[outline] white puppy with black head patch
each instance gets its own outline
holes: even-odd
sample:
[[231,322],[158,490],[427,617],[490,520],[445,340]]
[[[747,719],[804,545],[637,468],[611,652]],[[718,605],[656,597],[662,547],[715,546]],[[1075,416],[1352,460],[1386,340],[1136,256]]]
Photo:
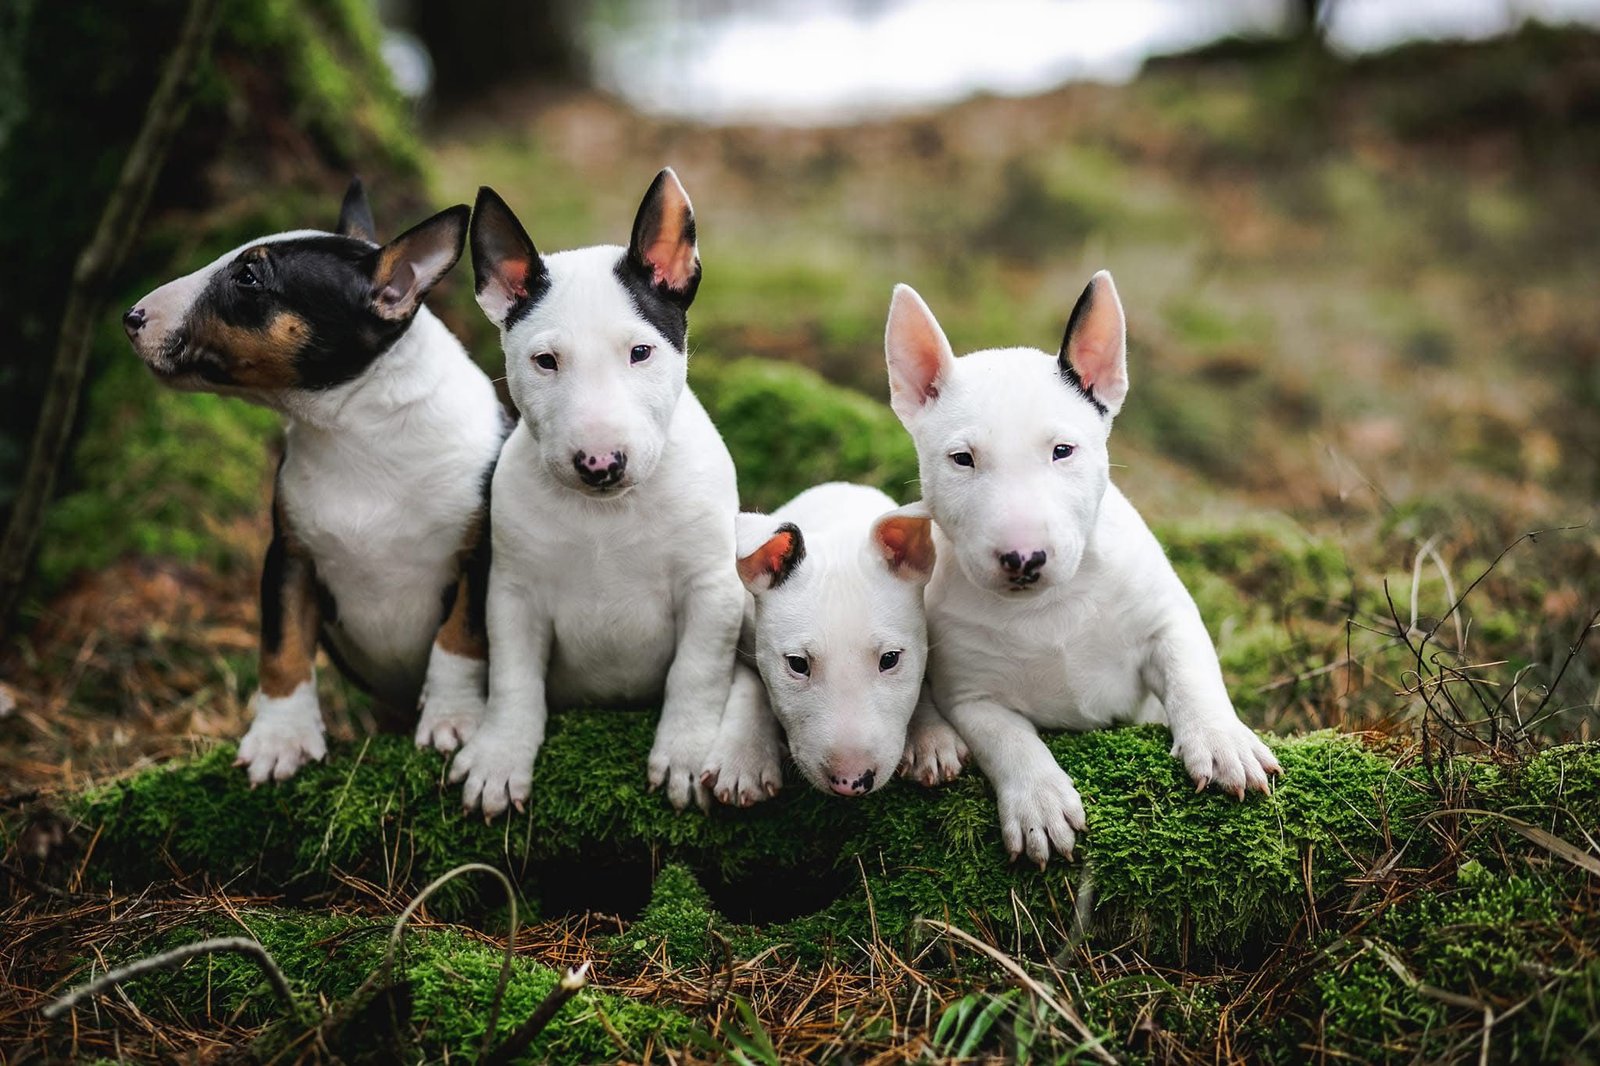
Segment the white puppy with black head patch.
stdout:
[[777,791],[780,722],[800,772],[819,790],[847,796],[863,796],[882,786],[897,769],[929,785],[956,777],[966,750],[929,702],[919,702],[927,650],[922,594],[934,565],[932,522],[920,505],[900,508],[883,492],[859,484],[829,483],[806,490],[770,515],[744,514],[739,517],[739,576],[754,597],[747,613],[732,698],[705,779],[720,800],[746,806]]
[[448,750],[482,713],[485,679],[484,595],[487,579],[487,486],[508,422],[491,383],[422,301],[461,256],[470,216],[465,204],[447,209],[380,246],[363,186],[355,180],[346,193],[335,232],[304,230],[264,236],[154,290],[126,312],[123,324],[137,353],[163,382],[177,388],[238,396],[281,412],[286,418],[286,445],[275,483],[272,536],[261,577],[259,687],[251,702],[254,718],[237,756],[253,784],[285,779],[327,751],[314,669],[319,643],[347,676],[394,710],[423,707],[416,740]]
[[1043,866],[1052,850],[1070,856],[1085,817],[1078,792],[1037,734],[1037,727],[1089,730],[1120,721],[1165,722],[1173,733],[1173,750],[1200,788],[1213,783],[1242,799],[1247,786],[1265,791],[1280,765],[1232,708],[1217,657],[1198,610],[1147,525],[1109,478],[1107,435],[1128,391],[1124,313],[1109,273],[1094,276],[1073,310],[1059,354],[1024,348],[985,350],[957,359],[931,311],[911,288],[895,288],[885,337],[892,406],[916,441],[924,497],[939,527],[937,566],[926,595],[931,644],[930,678],[937,705],[964,739],[995,789],[1006,848]]
[[492,485],[492,558],[487,613],[492,660],[488,709],[481,726],[453,760],[451,780],[464,781],[463,804],[491,816],[526,800],[550,705],[663,702],[648,771],[652,787],[664,787],[674,806],[708,801],[700,778],[728,697],[744,594],[732,566],[737,495],[733,462],[719,434],[686,384],[686,316],[701,275],[691,203],[672,170],[663,170],[640,204],[629,247],[601,246],[541,256],[508,206],[491,189],[480,190],[470,233],[479,304],[502,332],[510,393],[523,418],[502,451]]

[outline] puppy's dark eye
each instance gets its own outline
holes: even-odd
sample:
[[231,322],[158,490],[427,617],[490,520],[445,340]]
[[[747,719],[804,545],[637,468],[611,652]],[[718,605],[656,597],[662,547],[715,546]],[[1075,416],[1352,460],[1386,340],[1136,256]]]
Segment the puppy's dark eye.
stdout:
[[649,359],[653,351],[653,346],[641,344],[633,347],[630,353],[630,362],[634,364],[641,363]]
[[950,458],[957,466],[966,467],[975,467],[974,459],[970,452],[961,451],[950,454]]
[[243,263],[236,270],[233,276],[235,283],[243,288],[259,288],[261,283],[258,277],[249,265]]
[[884,653],[880,657],[879,664],[880,672],[887,672],[897,666],[900,658],[901,652],[897,650]]
[[1072,455],[1075,450],[1075,446],[1068,444],[1056,444],[1053,450],[1053,460],[1059,460],[1064,459]]
[[786,658],[787,667],[794,673],[800,676],[808,676],[810,669],[809,659],[805,656],[793,655],[788,655]]
[[557,370],[558,364],[556,356],[551,353],[546,352],[537,354],[533,358],[533,362],[539,367],[547,371],[553,371]]

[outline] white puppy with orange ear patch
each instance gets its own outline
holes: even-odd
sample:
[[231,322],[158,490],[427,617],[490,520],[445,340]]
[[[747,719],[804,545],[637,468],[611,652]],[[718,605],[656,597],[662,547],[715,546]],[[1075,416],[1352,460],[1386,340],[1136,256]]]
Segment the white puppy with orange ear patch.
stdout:
[[1128,390],[1124,315],[1111,276],[1095,274],[1072,312],[1059,354],[1020,348],[980,351],[957,360],[932,313],[912,288],[896,287],[885,336],[892,405],[916,443],[925,501],[938,525],[938,560],[925,598],[932,646],[929,673],[936,704],[963,738],[996,790],[1003,841],[1013,856],[1025,853],[1042,867],[1053,850],[1069,856],[1085,823],[1082,802],[1070,779],[1038,736],[1037,728],[1096,729],[1118,721],[1164,722],[1172,731],[1174,751],[1201,789],[1213,783],[1242,799],[1247,787],[1266,791],[1279,765],[1267,747],[1237,718],[1224,684],[1218,659],[1198,610],[1142,518],[1109,480],[1107,437]]
[[927,701],[919,702],[927,650],[922,594],[934,565],[932,522],[919,505],[897,509],[893,500],[875,488],[831,482],[805,491],[771,515],[740,515],[738,573],[754,599],[747,613],[733,695],[705,773],[705,781],[721,801],[745,806],[777,791],[780,722],[799,770],[819,790],[847,796],[864,796],[884,784],[899,766],[929,785],[955,777],[967,752],[958,737]]

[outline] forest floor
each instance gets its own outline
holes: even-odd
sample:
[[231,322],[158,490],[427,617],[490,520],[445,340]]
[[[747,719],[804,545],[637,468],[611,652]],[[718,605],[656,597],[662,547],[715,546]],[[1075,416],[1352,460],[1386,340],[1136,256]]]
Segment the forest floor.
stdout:
[[[479,183],[496,187],[545,251],[624,238],[639,196],[660,165],[675,166],[695,201],[706,277],[692,315],[691,344],[708,365],[749,355],[796,363],[876,400],[886,396],[880,339],[891,285],[913,283],[940,317],[957,351],[1022,344],[1054,350],[1075,297],[1094,269],[1111,268],[1129,314],[1131,394],[1112,439],[1116,481],[1170,543],[1207,616],[1247,721],[1280,734],[1331,726],[1413,744],[1430,713],[1449,744],[1507,755],[1600,733],[1600,640],[1587,643],[1600,603],[1600,300],[1600,38],[1535,30],[1484,46],[1420,46],[1350,65],[1255,48],[1159,62],[1127,87],[1076,86],[1028,99],[979,99],[926,114],[831,129],[709,127],[642,116],[602,95],[507,92],[467,114],[439,115],[426,139],[440,201],[470,201]],[[1,656],[0,779],[13,797],[72,792],[242,734],[253,673],[254,564],[267,538],[264,512],[217,513],[204,560],[140,554],[64,578],[39,607],[34,630]],[[499,353],[459,277],[440,306],[488,367]],[[369,730],[363,701],[323,669],[333,735],[348,740]],[[952,1000],[899,971],[881,1002]],[[837,1004],[870,992],[874,978],[838,971],[824,985]],[[599,918],[563,919],[563,960]],[[1146,1052],[1210,1059],[1213,1049],[1167,1047],[1145,1031]],[[1414,655],[1414,637],[1437,630],[1438,657]],[[755,1025],[799,1036],[770,1011]],[[129,492],[162,492],[128,471]]]

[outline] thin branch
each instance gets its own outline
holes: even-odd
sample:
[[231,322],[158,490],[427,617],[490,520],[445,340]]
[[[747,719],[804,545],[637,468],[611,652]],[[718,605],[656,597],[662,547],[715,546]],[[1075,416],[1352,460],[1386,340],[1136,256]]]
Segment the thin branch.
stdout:
[[191,0],[178,40],[166,61],[142,123],[90,241],[77,257],[63,314],[50,378],[42,401],[28,461],[4,538],[0,540],[0,633],[4,632],[25,579],[74,421],[89,352],[106,304],[110,281],[120,267],[138,229],[170,146],[186,115],[193,94],[189,87],[214,34],[221,5],[215,0]]
[[520,1026],[499,1046],[481,1060],[486,1066],[502,1066],[513,1061],[527,1049],[569,999],[587,984],[591,961],[584,961],[580,966],[568,969],[527,1020]]
[[248,955],[258,963],[276,994],[292,1014],[296,1008],[294,996],[284,975],[265,948],[256,940],[243,937],[226,937],[194,942],[128,964],[110,971],[53,1001],[42,1010],[47,1019],[55,1019],[83,1001],[140,976],[174,968],[195,957],[227,952],[236,952]]

